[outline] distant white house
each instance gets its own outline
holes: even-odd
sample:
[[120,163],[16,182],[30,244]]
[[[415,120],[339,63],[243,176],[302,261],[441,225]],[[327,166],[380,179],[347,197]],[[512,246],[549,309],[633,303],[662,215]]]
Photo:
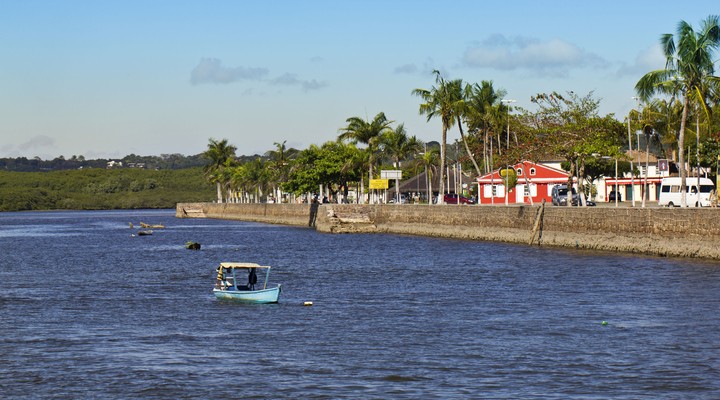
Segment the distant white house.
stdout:
[[626,157],[632,160],[634,166],[639,172],[638,176],[632,177],[630,173],[620,174],[615,180],[615,177],[606,177],[596,181],[597,195],[596,200],[601,201],[609,201],[609,194],[617,187],[621,201],[642,201],[643,194],[647,193],[646,201],[657,201],[659,196],[660,184],[663,177],[669,176],[669,161],[660,159],[653,155],[642,151],[632,150],[625,153]]
[[120,161],[116,161],[112,160],[107,162],[107,167],[105,167],[109,169],[114,168],[119,168],[123,166],[123,163]]

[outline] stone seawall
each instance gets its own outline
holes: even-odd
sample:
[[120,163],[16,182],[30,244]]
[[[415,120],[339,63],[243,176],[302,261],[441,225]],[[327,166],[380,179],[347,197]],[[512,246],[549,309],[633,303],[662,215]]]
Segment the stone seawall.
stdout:
[[179,203],[176,207],[176,217],[181,218],[206,218],[236,220],[277,224],[300,226],[309,226],[310,207],[308,205],[294,204],[244,204],[222,203]]
[[[301,226],[314,226],[318,231],[331,233],[376,232],[529,244],[540,206],[486,206],[368,205],[351,205],[329,204],[312,206],[305,204],[237,204],[186,203],[177,205],[176,217],[217,218]],[[632,208],[597,207],[579,208],[545,206],[539,243],[544,245],[649,254],[653,255],[720,259],[720,210],[706,208],[702,209]],[[538,243],[537,235],[533,243]]]

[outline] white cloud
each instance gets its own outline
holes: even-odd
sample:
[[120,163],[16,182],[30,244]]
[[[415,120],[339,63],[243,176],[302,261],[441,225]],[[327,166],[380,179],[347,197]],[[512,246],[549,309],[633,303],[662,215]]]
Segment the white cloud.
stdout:
[[574,44],[558,39],[554,39],[546,41],[525,37],[517,37],[509,38],[499,33],[467,48],[462,58],[462,63],[469,67],[508,70],[522,69],[536,72],[540,75],[565,76],[571,69],[588,67],[606,69],[609,63],[597,55],[586,51]]
[[214,58],[203,58],[195,68],[191,71],[191,83],[194,85],[206,83],[225,84],[241,80],[259,80],[268,74],[267,68],[250,68],[241,66],[232,68],[223,67],[221,60]]
[[329,85],[325,82],[320,82],[314,79],[310,80],[302,80],[298,78],[296,74],[286,73],[272,80],[272,83],[277,85],[294,86],[299,86],[305,91],[318,90]]
[[414,64],[407,64],[396,67],[394,70],[394,73],[399,74],[413,74],[418,72],[418,67]]
[[666,60],[660,45],[656,44],[640,52],[635,59],[633,64],[628,65],[624,63],[617,71],[616,75],[620,77],[629,76],[634,76],[643,75],[648,72],[665,68]]

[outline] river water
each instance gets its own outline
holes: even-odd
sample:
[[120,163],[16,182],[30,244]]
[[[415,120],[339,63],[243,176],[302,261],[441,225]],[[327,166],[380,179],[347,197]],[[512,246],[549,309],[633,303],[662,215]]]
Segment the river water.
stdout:
[[[634,256],[490,243],[390,235],[329,235],[302,228],[219,220],[175,219],[173,211],[44,212],[0,213],[0,397],[5,398],[379,398],[514,398],[720,399],[720,268],[716,262]],[[279,305],[246,305],[216,300],[212,294],[216,265],[222,261],[248,261],[274,266],[270,282],[284,284]],[[150,236],[133,236],[140,221],[167,225]],[[185,250],[187,240],[202,243],[201,251]]]

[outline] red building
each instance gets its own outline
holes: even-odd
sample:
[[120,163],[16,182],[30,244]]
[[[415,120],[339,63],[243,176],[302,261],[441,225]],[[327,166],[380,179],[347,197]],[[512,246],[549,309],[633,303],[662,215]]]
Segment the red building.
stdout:
[[[530,204],[530,197],[535,205],[544,199],[548,202],[552,202],[552,187],[558,184],[567,184],[569,174],[561,170],[527,161],[513,165],[517,175],[517,185],[507,193],[507,204],[523,203]],[[479,194],[478,203],[483,204],[506,204],[505,178],[500,175],[500,169],[478,178]]]

